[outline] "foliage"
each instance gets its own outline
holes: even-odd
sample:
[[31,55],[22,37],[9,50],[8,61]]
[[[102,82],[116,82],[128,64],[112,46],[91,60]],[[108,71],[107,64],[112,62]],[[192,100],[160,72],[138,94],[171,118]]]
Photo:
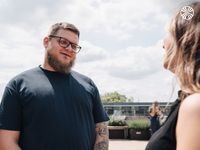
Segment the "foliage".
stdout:
[[142,130],[149,129],[150,125],[148,119],[136,119],[132,120],[128,120],[127,123],[128,127],[131,129],[141,129]]
[[125,121],[123,120],[110,120],[108,124],[110,126],[126,126],[127,125]]
[[119,93],[115,91],[116,92],[113,92],[107,93],[101,96],[102,102],[108,103],[123,102],[129,102],[134,98],[130,97],[132,98],[127,98],[126,96]]

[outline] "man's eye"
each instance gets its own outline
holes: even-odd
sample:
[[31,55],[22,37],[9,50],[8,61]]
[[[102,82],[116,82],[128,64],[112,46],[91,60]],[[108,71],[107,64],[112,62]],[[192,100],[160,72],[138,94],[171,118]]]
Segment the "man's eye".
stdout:
[[75,48],[76,50],[77,46],[73,44],[71,45],[74,50]]
[[60,43],[63,44],[67,45],[69,42],[65,40],[60,40]]

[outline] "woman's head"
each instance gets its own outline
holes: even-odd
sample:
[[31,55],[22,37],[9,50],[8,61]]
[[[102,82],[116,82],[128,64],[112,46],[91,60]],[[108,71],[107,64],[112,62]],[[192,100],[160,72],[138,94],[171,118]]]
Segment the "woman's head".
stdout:
[[172,19],[169,26],[169,32],[164,41],[164,47],[166,51],[164,62],[164,67],[170,70],[175,73],[179,80],[181,85],[182,90],[183,90],[188,93],[193,93],[199,91],[200,91],[200,2],[195,2],[189,5],[187,5],[194,9],[194,14],[192,18],[187,20],[181,16],[180,9]]
[[158,101],[155,101],[151,104],[154,106],[158,106]]

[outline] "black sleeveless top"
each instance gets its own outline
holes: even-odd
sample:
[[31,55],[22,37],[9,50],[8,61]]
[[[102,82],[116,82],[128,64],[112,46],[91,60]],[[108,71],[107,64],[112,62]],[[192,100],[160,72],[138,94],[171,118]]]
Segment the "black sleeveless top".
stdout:
[[176,127],[178,115],[179,108],[180,106],[180,102],[179,97],[173,104],[171,107],[171,110],[168,117],[166,121],[163,125],[158,131],[153,134],[148,143],[145,150],[176,150]]

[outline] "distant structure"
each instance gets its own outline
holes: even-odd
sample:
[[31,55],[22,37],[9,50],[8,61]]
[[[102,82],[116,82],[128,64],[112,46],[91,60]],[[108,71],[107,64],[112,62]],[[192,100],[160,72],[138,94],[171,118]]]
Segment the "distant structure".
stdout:
[[[103,103],[104,108],[108,114],[109,115],[117,115],[134,116],[148,116],[149,113],[148,112],[150,105],[151,107],[152,102],[127,102],[125,103]],[[171,106],[173,102],[169,103],[165,102],[159,102],[159,104],[163,113],[166,115],[169,113],[170,109]]]

